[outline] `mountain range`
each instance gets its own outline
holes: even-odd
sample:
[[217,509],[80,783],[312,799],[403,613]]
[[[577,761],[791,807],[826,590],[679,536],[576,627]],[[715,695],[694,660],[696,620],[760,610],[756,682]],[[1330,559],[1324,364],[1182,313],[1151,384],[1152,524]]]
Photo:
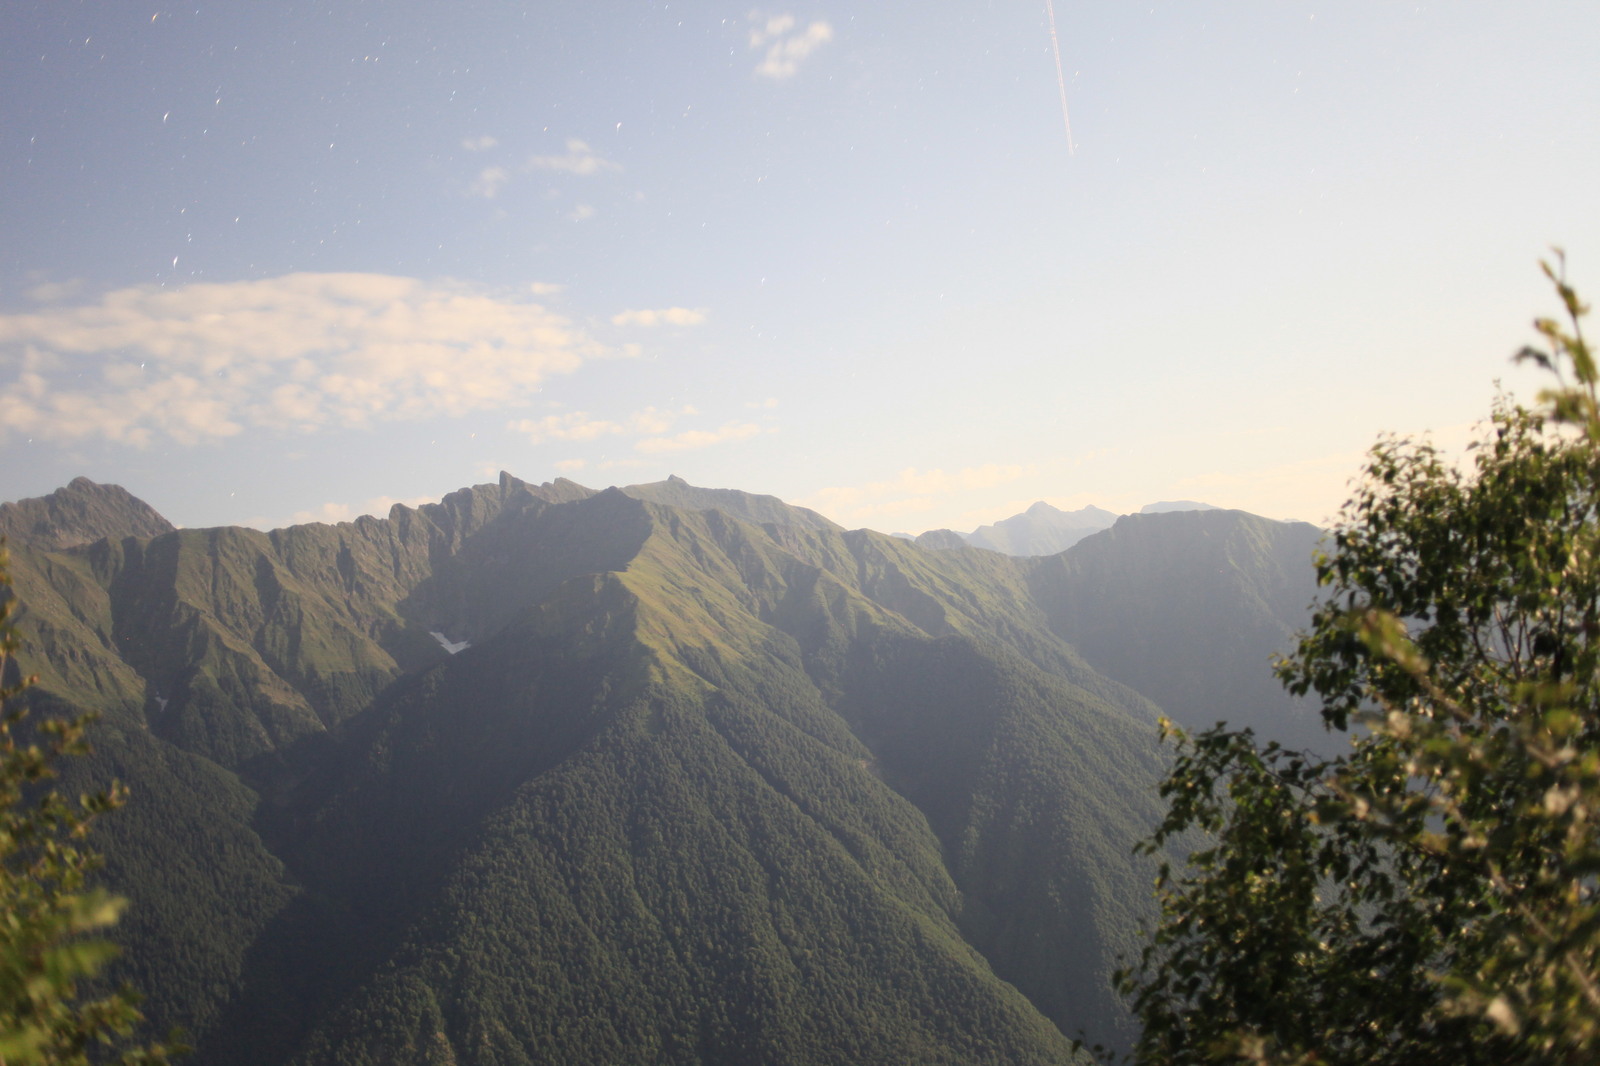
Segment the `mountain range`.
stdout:
[[[966,546],[982,548],[1015,556],[1042,556],[1058,554],[1090,535],[1113,526],[1119,517],[1113,512],[1091,505],[1071,511],[1065,511],[1040,500],[1022,512],[994,523],[980,526],[969,534],[949,529],[931,530],[915,536],[897,532],[896,537],[913,541],[921,547],[937,550]],[[1217,509],[1213,505],[1192,501],[1168,501],[1145,506],[1140,513],[1144,514]]]
[[100,712],[93,754],[67,769],[70,790],[122,779],[133,801],[94,830],[109,885],[131,898],[117,974],[146,991],[148,1016],[189,1030],[197,1063],[1055,1063],[1071,1059],[1065,1032],[1126,1046],[1131,1024],[1108,979],[1150,913],[1152,865],[1131,850],[1160,817],[1158,714],[1203,727],[1219,716],[1289,738],[1314,737],[1314,719],[1275,688],[1268,656],[1287,649],[1311,599],[1316,528],[1217,509],[1124,516],[1059,553],[1026,558],[963,545],[929,547],[836,523],[772,497],[665,482],[596,491],[563,479],[536,485],[507,474],[434,503],[336,525],[178,530],[124,490],[79,479],[48,497],[2,505],[32,704],[42,713]]

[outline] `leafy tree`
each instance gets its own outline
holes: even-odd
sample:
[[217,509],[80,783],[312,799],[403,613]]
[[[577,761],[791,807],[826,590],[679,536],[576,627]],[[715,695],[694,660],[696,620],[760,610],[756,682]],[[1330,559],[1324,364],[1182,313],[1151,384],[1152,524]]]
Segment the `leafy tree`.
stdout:
[[1163,866],[1159,886],[1163,916],[1136,968],[1120,976],[1144,1027],[1135,1055],[1143,1063],[1590,1063],[1600,1056],[1600,474],[1600,409],[1595,361],[1580,328],[1586,309],[1560,271],[1544,264],[1565,308],[1565,319],[1536,321],[1545,346],[1519,353],[1556,377],[1533,410],[1500,399],[1469,470],[1457,469],[1429,443],[1390,439],[1379,443],[1316,571],[1326,591],[1297,650],[1278,670],[1291,692],[1320,696],[1327,725],[1350,732],[1349,752],[1329,760],[1279,748],[1220,726],[1191,738],[1175,729],[1179,756],[1161,790],[1170,812],[1147,847],[1194,845],[1186,866]]
[[79,994],[79,982],[92,978],[115,953],[114,945],[91,936],[116,922],[124,901],[87,883],[99,859],[83,840],[93,818],[120,806],[125,796],[119,787],[71,802],[47,785],[58,759],[86,752],[84,733],[90,716],[26,723],[26,710],[16,700],[34,679],[15,679],[16,638],[10,619],[16,604],[10,589],[7,554],[0,540],[0,1065],[19,1066],[113,1061],[150,1066],[167,1063],[175,1047],[159,1045],[118,1049],[141,1020],[134,993],[127,987],[93,999]]

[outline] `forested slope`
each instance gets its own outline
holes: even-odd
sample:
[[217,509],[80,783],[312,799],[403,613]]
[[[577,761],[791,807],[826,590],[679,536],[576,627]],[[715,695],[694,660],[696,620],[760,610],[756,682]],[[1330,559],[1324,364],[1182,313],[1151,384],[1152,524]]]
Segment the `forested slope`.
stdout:
[[1211,509],[1122,516],[1111,529],[1092,535],[1059,556],[1029,560],[1031,588],[1048,615],[1051,629],[1076,647],[1094,668],[1137,689],[1186,727],[1203,730],[1222,719],[1294,746],[1331,744],[1314,704],[1289,700],[1271,670],[1272,656],[1293,650],[1296,632],[1305,626],[1316,589],[1312,557],[1324,534],[1309,523],[1274,521],[1238,511]]

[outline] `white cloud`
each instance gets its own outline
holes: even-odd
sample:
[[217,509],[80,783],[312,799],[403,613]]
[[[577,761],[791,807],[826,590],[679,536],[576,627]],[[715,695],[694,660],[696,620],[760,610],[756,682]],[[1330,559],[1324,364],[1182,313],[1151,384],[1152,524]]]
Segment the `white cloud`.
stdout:
[[529,158],[526,165],[531,169],[565,172],[581,176],[589,176],[608,171],[621,171],[621,166],[598,156],[587,143],[578,139],[568,139],[565,146],[567,150],[564,155],[550,156],[535,155]]
[[488,135],[482,135],[473,137],[462,138],[461,145],[465,150],[475,152],[484,151],[497,146],[498,142],[495,137]]
[[573,372],[587,359],[614,354],[566,319],[530,302],[483,292],[464,285],[382,274],[291,274],[259,281],[198,284],[172,290],[149,286],[116,290],[91,303],[0,316],[0,431],[60,441],[97,438],[143,447],[161,436],[183,445],[232,436],[254,427],[311,430],[333,426],[356,426],[514,407],[527,402],[550,376]]
[[592,205],[579,203],[568,216],[573,222],[584,222],[594,217],[598,213]]
[[751,423],[729,423],[714,431],[695,430],[685,431],[669,437],[665,436],[650,437],[639,441],[635,444],[635,449],[643,453],[654,454],[698,449],[730,441],[745,439],[763,432],[758,425]]
[[488,199],[494,199],[509,180],[511,176],[509,171],[503,167],[493,166],[482,170],[477,177],[469,186],[468,190],[470,194]]
[[566,286],[561,284],[538,282],[532,282],[529,286],[530,292],[536,296],[547,296],[559,294],[565,290]]
[[612,317],[612,324],[619,326],[643,326],[647,327],[663,324],[682,326],[689,326],[701,324],[706,320],[706,311],[679,307],[670,307],[662,309],[632,309],[621,312]]
[[797,22],[792,14],[772,15],[753,10],[749,16],[753,25],[749,37],[749,47],[754,50],[765,49],[763,59],[755,69],[757,75],[783,81],[797,73],[800,63],[805,60],[820,46],[832,40],[834,30],[829,22],[821,20],[813,21],[804,30],[796,31]]
[[354,517],[354,509],[348,504],[324,503],[320,508],[296,511],[291,517],[289,524],[294,525],[317,522],[331,524],[349,521]]

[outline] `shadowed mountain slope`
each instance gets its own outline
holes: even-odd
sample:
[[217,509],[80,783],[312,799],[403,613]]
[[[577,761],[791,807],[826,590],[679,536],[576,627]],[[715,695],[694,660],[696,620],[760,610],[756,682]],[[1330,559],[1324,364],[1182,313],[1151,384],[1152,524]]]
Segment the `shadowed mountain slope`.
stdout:
[[1142,692],[1186,728],[1202,729],[1224,720],[1294,746],[1327,746],[1331,741],[1311,703],[1290,699],[1272,673],[1272,656],[1291,652],[1316,592],[1312,557],[1323,532],[1307,523],[1273,521],[1242,512],[1213,509],[1130,515],[1058,556],[1032,561],[1033,592],[1050,617],[1051,628],[1078,649],[1092,667]]

